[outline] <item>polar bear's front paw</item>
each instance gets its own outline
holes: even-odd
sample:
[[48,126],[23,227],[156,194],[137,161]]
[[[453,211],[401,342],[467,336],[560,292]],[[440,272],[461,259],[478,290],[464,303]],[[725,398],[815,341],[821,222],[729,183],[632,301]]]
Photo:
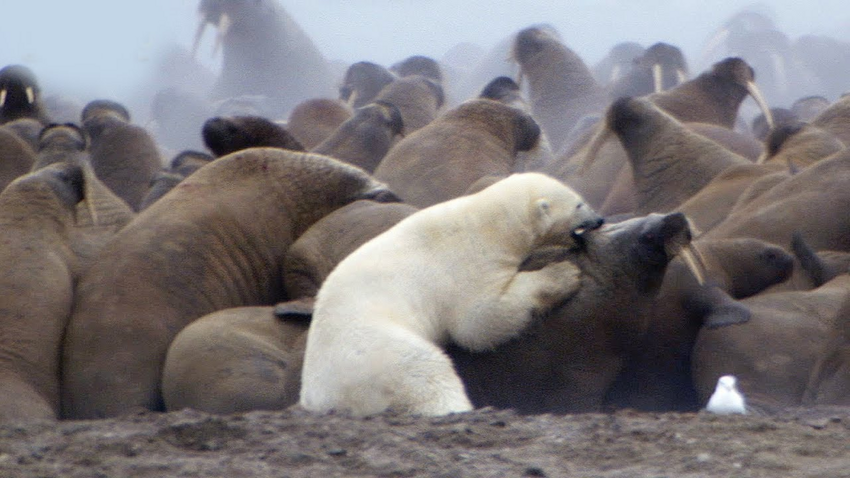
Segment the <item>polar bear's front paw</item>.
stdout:
[[568,299],[574,295],[579,289],[581,280],[581,270],[571,262],[568,261],[552,262],[532,274],[537,275],[538,285],[536,310],[540,310],[552,307],[558,303]]

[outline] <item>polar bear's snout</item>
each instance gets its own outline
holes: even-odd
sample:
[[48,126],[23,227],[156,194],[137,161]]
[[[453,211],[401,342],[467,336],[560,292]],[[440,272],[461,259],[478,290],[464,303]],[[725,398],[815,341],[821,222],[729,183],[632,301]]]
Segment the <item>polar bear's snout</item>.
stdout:
[[571,237],[575,240],[581,239],[587,232],[595,230],[601,227],[604,223],[604,218],[600,216],[584,203],[582,203],[577,206],[577,213],[584,216],[570,232]]
[[571,231],[572,238],[579,238],[588,232],[600,228],[604,223],[604,218],[600,217],[596,217],[598,218],[588,220],[582,223]]

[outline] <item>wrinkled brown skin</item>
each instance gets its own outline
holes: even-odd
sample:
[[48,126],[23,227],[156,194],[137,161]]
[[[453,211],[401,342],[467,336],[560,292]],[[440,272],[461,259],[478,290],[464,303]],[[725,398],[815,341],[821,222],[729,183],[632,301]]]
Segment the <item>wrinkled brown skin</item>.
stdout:
[[37,158],[36,152],[22,139],[15,133],[3,127],[0,127],[0,158],[3,158],[0,162],[0,191],[15,179],[29,172]]
[[509,176],[506,175],[489,175],[481,178],[476,181],[470,185],[468,189],[464,193],[464,195],[470,195],[478,192]]
[[811,121],[811,125],[821,128],[831,133],[839,139],[846,145],[850,145],[850,96],[845,95],[833,103],[825,110],[818,115]]
[[326,157],[272,148],[254,148],[220,158],[201,169],[140,214],[110,241],[78,283],[74,311],[65,336],[63,359],[63,416],[69,418],[93,418],[114,416],[137,409],[161,410],[160,375],[168,344],[180,330],[195,319],[217,310],[239,306],[275,304],[282,299],[281,259],[292,242],[321,217],[356,199],[371,198],[390,200],[395,198],[384,186],[363,171]]
[[190,150],[185,150],[178,154],[171,160],[169,168],[160,171],[155,175],[149,188],[140,206],[140,210],[144,210],[172,189],[184,179],[189,176],[202,167],[208,164],[216,158],[206,153]]
[[15,133],[29,145],[33,151],[37,151],[38,147],[38,139],[41,132],[45,125],[36,119],[30,118],[20,118],[6,123],[2,125],[2,128],[9,130]]
[[[670,90],[650,95],[646,97],[662,110],[668,113],[682,123],[705,123],[733,129],[740,105],[747,96],[746,82],[754,77],[752,69],[742,60],[735,58],[728,58],[717,63],[707,72]],[[628,199],[634,189],[628,184],[631,177],[630,168],[620,147],[609,141],[600,151],[592,167],[578,173],[575,168],[584,162],[586,150],[574,149],[561,154],[548,170],[550,174],[576,187],[590,204],[599,206],[600,212],[607,214],[628,212],[633,203]],[[619,197],[613,198],[605,206],[606,198],[613,191],[618,191]]]
[[286,123],[286,128],[293,137],[303,146],[304,150],[311,150],[334,133],[340,125],[350,118],[355,113],[347,104],[340,100],[324,98],[314,98],[299,103],[291,112]]
[[273,309],[269,307],[244,307],[216,312],[194,322],[180,332],[170,346],[163,372],[163,396],[167,409],[192,408],[213,413],[229,413],[261,409],[283,409],[297,402],[306,332],[311,316],[313,299],[322,282],[336,265],[356,248],[416,211],[411,205],[359,200],[330,213],[312,226],[293,243],[285,256],[283,279],[286,296],[294,300],[279,304]]
[[[753,139],[723,127],[706,123],[683,123],[688,129],[717,143],[734,153],[755,162],[760,155],[763,149],[761,144]],[[606,215],[628,213],[634,211],[636,206],[635,191],[631,164],[625,163],[619,172],[615,182],[600,208],[600,212]],[[622,152],[622,157],[626,160],[625,152]],[[729,169],[733,169],[739,166],[734,166]]]
[[297,403],[300,386],[301,367],[309,321],[282,320],[274,314],[275,306],[230,308],[206,315],[191,323],[178,334],[170,345],[163,370],[163,396],[167,411],[189,408],[209,413],[225,414],[261,410],[279,410]]
[[70,245],[70,231],[74,224],[75,207],[82,197],[83,178],[79,167],[65,164],[52,166],[19,178],[8,186],[0,195],[0,258],[3,264],[3,273],[0,277],[0,370],[0,422],[59,418],[59,357],[63,331],[71,312],[77,263]]
[[[719,174],[703,189],[677,208],[688,216],[701,231],[706,232],[728,217],[730,213],[743,207],[764,192],[792,175],[789,165],[789,160],[795,169],[808,166],[844,148],[842,144],[828,133],[810,126],[803,126],[781,140],[781,144],[777,145],[768,144],[768,160],[762,164],[751,164],[730,167]],[[775,146],[778,150],[772,151]]]
[[718,144],[702,136],[692,132],[670,115],[663,112],[646,99],[636,98],[624,98],[615,102],[609,109],[606,120],[610,128],[618,137],[627,153],[632,170],[637,194],[635,212],[639,214],[670,211],[694,195],[722,171],[734,165],[751,164],[749,160],[735,154]]
[[284,289],[288,298],[295,299],[314,297],[325,278],[339,262],[361,245],[394,225],[418,209],[403,203],[380,203],[373,201],[360,200],[347,205],[329,214],[316,223],[295,241],[286,254],[283,273]]
[[690,239],[685,219],[680,213],[667,216],[654,215],[605,226],[587,235],[585,248],[553,255],[548,259],[544,250],[539,258],[531,257],[526,265],[536,268],[540,259],[573,261],[582,271],[581,287],[574,297],[544,314],[519,337],[489,352],[472,353],[452,345],[447,349],[475,407],[490,406],[515,409],[521,413],[565,413],[598,411],[602,408],[605,395],[621,369],[626,358],[641,341],[647,326],[645,315],[655,298],[671,257],[664,251],[675,244],[686,245]]
[[33,163],[31,171],[35,171],[56,162],[74,162],[78,164],[91,161],[87,152],[88,138],[82,130],[73,124],[48,126],[40,135],[38,145],[37,160]]
[[806,240],[814,250],[850,251],[850,238],[846,233],[850,228],[850,217],[846,213],[850,205],[850,191],[847,187],[850,176],[850,152],[844,150],[805,168],[795,175],[780,182],[739,208],[735,208],[728,217],[705,234],[705,238],[736,237],[753,237],[777,244],[790,244],[794,231],[801,231],[806,234]]
[[653,94],[648,97],[653,103],[682,122],[697,122],[714,124],[734,129],[739,107],[748,94],[746,83],[755,79],[754,71],[746,62],[739,58],[727,58],[713,65],[711,69],[671,90]]
[[767,148],[765,164],[783,164],[786,168],[801,169],[844,149],[845,145],[832,133],[816,126],[803,123],[797,123],[773,129],[766,139]]
[[105,244],[136,215],[126,202],[110,190],[95,174],[87,150],[87,137],[81,129],[71,123],[63,125],[52,125],[44,129],[41,135],[37,162],[33,166],[33,172],[57,163],[71,165],[81,168],[84,180],[84,199],[76,205],[75,218],[75,226],[69,233],[71,237],[70,243],[79,263],[79,270],[83,271]]
[[837,405],[850,406],[850,300],[847,300],[836,315],[836,319],[826,341],[818,354],[818,358],[812,370],[802,401],[804,406],[819,405]]
[[701,286],[682,260],[677,258],[669,266],[658,296],[648,314],[648,331],[642,344],[630,358],[608,398],[610,407],[629,408],[652,411],[697,411],[700,406],[691,376],[691,352],[699,330],[704,327],[734,326],[750,317],[746,308],[733,300],[755,295],[771,285],[787,280],[793,268],[793,257],[781,248],[758,240],[745,238],[730,240],[696,240],[695,244],[705,260],[707,285]]
[[[584,197],[587,202],[606,215],[621,211],[609,206],[607,211],[605,207],[606,199],[618,185],[617,181],[623,174],[628,181],[628,198],[633,200],[625,207],[629,212],[634,210],[633,197],[634,186],[631,177],[631,169],[626,170],[628,163],[627,155],[619,141],[615,138],[611,138],[603,144],[591,166],[583,171],[579,169],[581,164],[587,156],[587,148],[583,147],[571,154],[557,154],[554,160],[541,170],[547,174],[563,181],[571,186]],[[590,132],[592,134],[604,121],[604,117]]]
[[[498,101],[531,114],[531,108],[522,95],[518,84],[508,77],[500,76],[490,81],[482,90],[479,97]],[[544,131],[541,130],[540,137],[536,146],[530,150],[519,152],[515,172],[542,171],[554,161],[554,154],[549,140]]]
[[751,161],[756,161],[763,152],[763,144],[757,140],[733,130],[718,125],[707,123],[687,122],[683,124],[691,130],[723,146],[730,151]]
[[399,110],[393,104],[382,102],[370,104],[357,109],[353,116],[340,125],[330,136],[314,148],[312,152],[327,155],[348,163],[362,168],[368,172],[372,173],[389,150],[404,133],[404,124]]
[[375,177],[383,181],[407,203],[422,208],[462,195],[472,183],[485,176],[510,174],[514,170],[517,152],[532,149],[539,139],[540,129],[530,115],[495,101],[483,99],[470,100],[447,112],[428,126],[406,136],[390,150],[375,170]]
[[832,331],[839,310],[850,296],[850,275],[843,274],[816,289],[808,291],[792,291],[757,295],[741,301],[753,314],[749,322],[725,328],[700,330],[693,352],[692,370],[695,384],[701,404],[705,404],[712,393],[720,376],[730,374],[737,376],[739,388],[747,398],[747,405],[758,412],[771,413],[787,407],[800,406],[810,375],[822,349]]
[[764,193],[792,176],[787,167],[754,179],[749,186],[746,187],[735,202],[729,214],[736,212],[741,209]]
[[146,209],[179,184],[186,177],[179,174],[167,171],[161,171],[155,175],[148,191],[140,203],[139,210],[142,211]]
[[539,27],[529,27],[517,33],[512,48],[512,58],[519,64],[522,75],[528,82],[532,112],[551,142],[554,151],[559,151],[572,129],[583,116],[602,111],[608,102],[604,89],[597,83],[588,67],[578,55],[562,43],[553,31]]
[[41,169],[55,163],[65,163],[82,168],[84,180],[84,200],[77,204],[75,213],[76,219],[75,227],[70,231],[71,245],[79,263],[81,273],[94,258],[99,250],[122,228],[136,215],[128,204],[109,189],[96,175],[90,161],[90,157],[86,149],[87,142],[84,133],[74,125],[61,125],[45,128],[41,136],[41,149],[32,170]]
[[392,104],[398,108],[401,113],[406,134],[410,134],[429,124],[440,115],[441,109],[444,103],[444,93],[442,87],[432,80],[419,75],[415,75],[398,79],[387,85],[379,92],[374,101],[382,101]]
[[676,208],[676,210],[685,213],[699,231],[706,232],[710,230],[726,218],[738,202],[743,193],[757,181],[764,177],[786,178],[790,177],[787,166],[779,164],[742,164],[732,166],[719,173],[704,187]]
[[130,123],[114,114],[105,113],[89,117],[83,122],[83,127],[90,139],[89,153],[94,170],[100,180],[116,194],[128,203],[134,211],[138,211],[141,202],[145,195],[154,176],[163,166],[156,143],[144,128]]
[[231,117],[214,117],[207,120],[204,124],[201,132],[206,146],[217,158],[238,151],[254,147],[273,147],[297,151],[304,151],[303,147],[286,128],[266,118],[259,116],[235,116]]

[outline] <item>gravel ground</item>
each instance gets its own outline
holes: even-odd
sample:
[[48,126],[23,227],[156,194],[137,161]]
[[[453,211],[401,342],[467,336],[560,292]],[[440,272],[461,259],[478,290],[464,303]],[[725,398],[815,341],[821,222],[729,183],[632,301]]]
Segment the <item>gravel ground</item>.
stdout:
[[850,408],[791,409],[774,416],[718,416],[709,414],[645,413],[627,410],[611,414],[596,414],[519,416],[511,412],[488,409],[440,418],[429,418],[383,415],[363,420],[340,415],[316,416],[297,409],[219,416],[188,410],[169,413],[147,413],[106,420],[11,424],[0,427],[0,477],[360,477],[490,477],[494,476],[569,477],[850,477]]

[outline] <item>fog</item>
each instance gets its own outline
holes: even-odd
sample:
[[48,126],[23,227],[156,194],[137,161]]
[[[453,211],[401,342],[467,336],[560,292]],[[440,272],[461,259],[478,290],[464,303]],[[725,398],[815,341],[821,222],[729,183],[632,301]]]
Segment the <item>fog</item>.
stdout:
[[[631,39],[646,46],[661,40],[683,48],[695,73],[705,66],[697,63],[699,52],[706,39],[726,18],[752,3],[732,0],[713,0],[708,8],[703,0],[578,0],[555,2],[548,0],[505,1],[491,0],[324,0],[318,1],[280,0],[328,59],[346,62],[368,60],[387,65],[415,53],[439,58],[455,44],[469,41],[485,49],[527,25],[546,22],[556,27],[567,44],[590,64],[602,58],[614,43]],[[86,101],[94,97],[127,98],[151,77],[156,58],[169,43],[189,48],[197,23],[197,0],[148,0],[144,2],[119,2],[112,0],[79,0],[72,2],[52,0],[4,1],[4,25],[0,32],[0,64],[24,63],[35,71],[46,93],[61,92]],[[815,9],[812,3],[789,0],[759,3],[758,10],[769,14],[781,30],[793,39],[804,34],[823,34],[846,40],[850,17],[845,0],[821,0]],[[217,66],[211,55],[211,37],[200,49],[199,59],[212,68]]]

